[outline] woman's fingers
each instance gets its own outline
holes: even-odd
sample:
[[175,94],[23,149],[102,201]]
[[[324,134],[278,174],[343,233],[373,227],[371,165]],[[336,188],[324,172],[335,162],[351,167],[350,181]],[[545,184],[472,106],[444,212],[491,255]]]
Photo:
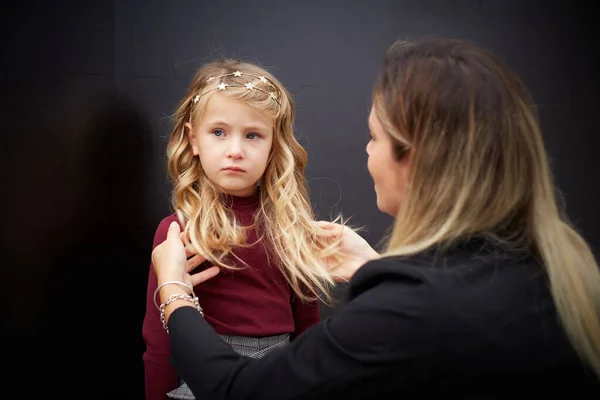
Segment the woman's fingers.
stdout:
[[184,244],[186,253],[186,257],[188,258],[195,254],[196,254],[196,252],[189,241],[185,234],[185,232],[181,232],[180,236],[181,240]]
[[[180,236],[185,248],[186,254],[186,256],[189,260],[189,258],[198,254],[197,250],[193,247],[191,243],[188,239],[184,234],[184,232],[182,232]],[[206,258],[205,256],[203,262]]]
[[330,236],[338,236],[342,235],[344,227],[345,226],[343,226],[339,224],[327,221],[315,221],[315,225],[320,228],[322,229],[330,232]]
[[192,271],[206,260],[204,257],[198,254],[194,254],[190,259],[189,257],[186,263],[185,271],[188,272]]
[[192,285],[195,286],[200,284],[212,278],[217,275],[220,271],[219,267],[215,266],[214,266],[195,274],[191,275]]
[[319,220],[321,221],[315,221],[315,224],[320,228],[332,230],[340,227],[340,225],[329,221]]

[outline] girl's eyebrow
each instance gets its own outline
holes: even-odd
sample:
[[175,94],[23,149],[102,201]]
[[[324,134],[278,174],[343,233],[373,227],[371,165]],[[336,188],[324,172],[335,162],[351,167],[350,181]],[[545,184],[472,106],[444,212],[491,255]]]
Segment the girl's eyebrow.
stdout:
[[210,121],[206,121],[206,124],[209,125],[217,125],[230,126],[225,121],[221,120],[214,120]]
[[257,126],[251,125],[253,126],[248,126],[247,125],[246,130],[253,130],[258,131],[262,133],[267,133],[271,132],[271,129],[268,127],[260,125],[255,125]]

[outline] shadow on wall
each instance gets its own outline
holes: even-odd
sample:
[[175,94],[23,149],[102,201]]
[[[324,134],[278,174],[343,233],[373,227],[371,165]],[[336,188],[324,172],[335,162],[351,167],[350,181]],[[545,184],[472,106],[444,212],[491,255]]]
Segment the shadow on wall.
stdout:
[[14,383],[30,380],[36,383],[26,385],[27,398],[35,391],[89,399],[114,397],[143,398],[143,377],[141,325],[144,312],[147,277],[154,227],[148,223],[146,190],[151,154],[151,130],[143,115],[131,99],[114,93],[103,93],[93,96],[80,97],[78,102],[61,108],[60,116],[37,116],[35,125],[22,117],[11,142],[3,170],[11,169],[7,182],[10,198],[5,198],[3,243],[6,265],[10,265],[3,282],[2,293],[7,294],[9,314],[5,324],[19,341],[12,349],[15,360],[11,378]]

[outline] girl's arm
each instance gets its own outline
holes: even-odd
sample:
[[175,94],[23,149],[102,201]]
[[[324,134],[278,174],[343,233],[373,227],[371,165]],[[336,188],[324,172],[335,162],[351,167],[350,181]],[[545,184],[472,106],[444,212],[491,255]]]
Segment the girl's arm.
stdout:
[[305,302],[293,294],[291,303],[294,319],[295,329],[290,339],[293,340],[299,336],[303,332],[320,321],[319,301]]
[[[158,284],[156,275],[151,262],[149,272],[146,305],[146,311],[142,327],[142,334],[145,345],[145,350],[143,356],[145,379],[145,395],[147,400],[164,400],[166,397],[166,393],[172,390],[178,386],[179,380],[177,372],[171,364],[169,358],[171,353],[169,337],[164,329],[160,320],[160,315],[154,304],[153,295]],[[156,231],[154,239],[153,248],[166,240],[169,223],[176,219],[173,217],[167,217],[161,221]]]

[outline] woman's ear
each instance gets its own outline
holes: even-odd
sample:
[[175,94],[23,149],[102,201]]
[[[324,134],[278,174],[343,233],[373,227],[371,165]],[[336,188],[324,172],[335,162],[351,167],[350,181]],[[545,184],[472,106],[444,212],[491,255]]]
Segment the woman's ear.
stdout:
[[186,122],[185,125],[186,133],[188,136],[189,141],[191,145],[193,154],[197,156],[199,154],[198,147],[198,143],[196,138],[193,132],[193,128],[191,124],[192,123]]

